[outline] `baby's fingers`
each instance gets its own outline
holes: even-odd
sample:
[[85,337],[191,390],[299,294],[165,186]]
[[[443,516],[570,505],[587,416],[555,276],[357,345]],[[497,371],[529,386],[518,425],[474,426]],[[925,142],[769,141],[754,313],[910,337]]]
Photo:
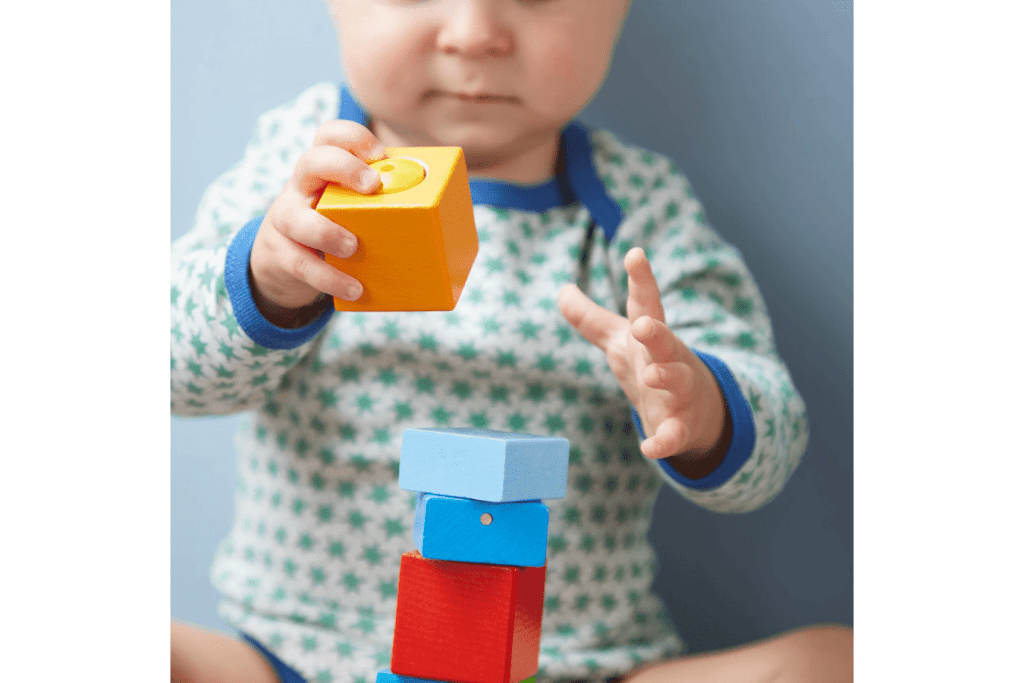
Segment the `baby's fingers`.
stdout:
[[369,163],[386,157],[385,148],[368,128],[352,121],[335,119],[326,122],[319,128],[314,141],[313,146],[327,145],[341,148],[350,152],[362,161]]
[[640,444],[641,451],[645,457],[652,459],[659,459],[679,454],[685,451],[687,442],[689,438],[689,430],[684,421],[677,417],[670,417],[663,421],[659,426],[656,433],[648,438]]
[[327,182],[334,182],[354,190],[366,193],[372,192],[379,186],[379,175],[367,166],[370,163],[387,157],[385,147],[366,127],[351,121],[333,120],[325,123],[319,128],[312,147],[300,157],[293,177],[303,194],[312,197],[322,189]]
[[273,225],[281,234],[299,244],[317,250],[342,258],[350,257],[357,249],[357,238],[350,232],[314,210],[297,202],[289,205],[288,210],[275,211],[272,218]]
[[568,322],[574,326],[586,339],[602,350],[607,352],[609,342],[614,333],[621,328],[624,321],[621,317],[599,306],[588,297],[575,285],[566,285],[560,290],[558,300],[559,309]]
[[[282,253],[279,262],[290,277],[305,283],[316,290],[345,300],[354,301],[362,295],[362,286],[357,280],[328,264],[300,244],[284,239],[280,247]],[[278,304],[288,306],[284,301]]]
[[628,287],[627,314],[630,321],[634,321],[642,316],[647,315],[664,322],[665,317],[658,286],[650,264],[642,248],[636,247],[628,252],[624,259],[624,266],[628,275]]
[[646,315],[633,321],[630,327],[631,334],[640,344],[644,354],[644,360],[648,363],[663,363],[682,360],[680,356],[680,344],[672,331],[665,323]]
[[342,148],[326,145],[312,147],[301,156],[296,166],[293,176],[293,181],[301,194],[312,199],[330,181],[359,192],[370,193],[377,189],[381,180],[379,174],[368,166],[368,164]]
[[677,362],[651,364],[644,368],[641,378],[643,382],[647,387],[671,392],[681,399],[693,392],[695,380],[693,369],[685,364]]

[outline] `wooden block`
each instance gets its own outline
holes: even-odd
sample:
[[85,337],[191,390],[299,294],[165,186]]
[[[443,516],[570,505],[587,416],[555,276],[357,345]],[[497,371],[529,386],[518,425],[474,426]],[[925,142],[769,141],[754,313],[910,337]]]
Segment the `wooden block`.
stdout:
[[549,515],[548,508],[540,501],[493,503],[426,493],[418,493],[413,531],[416,547],[425,558],[462,562],[539,567],[545,565]]
[[403,434],[398,482],[403,489],[492,502],[508,502],[563,498],[567,489],[569,443],[567,439],[469,428],[452,429],[406,429]]
[[358,237],[359,246],[351,257],[341,259],[329,254],[323,255],[326,262],[357,279],[363,286],[363,295],[355,302],[334,298],[335,309],[341,311],[429,311],[452,310],[457,303],[478,251],[478,243],[465,159],[460,147],[385,148],[389,158],[369,164],[381,174],[382,186],[375,194],[365,195],[334,184],[328,185],[317,204],[316,210]]
[[513,567],[426,559],[414,551],[403,554],[400,568],[391,671],[398,675],[463,683],[514,683],[536,674],[538,667],[545,573],[546,567]]
[[376,677],[376,683],[442,683],[429,679],[425,679],[408,676],[402,676],[394,673],[389,670],[385,669],[379,671]]
[[[386,669],[381,669],[376,676],[376,683],[443,683],[429,679],[416,678],[409,676],[403,676],[396,674]],[[534,675],[518,683],[535,683],[537,677]]]

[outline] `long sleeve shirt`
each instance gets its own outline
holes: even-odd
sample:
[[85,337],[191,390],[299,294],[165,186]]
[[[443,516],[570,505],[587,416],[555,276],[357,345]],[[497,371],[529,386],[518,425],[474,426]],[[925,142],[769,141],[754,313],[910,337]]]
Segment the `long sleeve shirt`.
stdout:
[[[366,123],[366,114],[344,89],[324,82],[262,116],[241,161],[214,182],[202,198],[193,229],[172,245],[171,366],[172,412],[186,416],[246,412],[236,439],[238,470],[235,523],[219,549],[210,575],[223,597],[219,611],[229,624],[255,638],[311,681],[368,681],[389,662],[400,555],[412,548],[413,494],[396,485],[402,432],[407,427],[471,427],[562,436],[571,442],[568,495],[549,504],[550,526],[539,680],[605,678],[685,651],[651,588],[657,561],[646,537],[655,497],[664,484],[702,508],[725,513],[749,512],[765,504],[780,491],[807,446],[806,409],[774,347],[766,306],[740,255],[711,229],[685,177],[662,155],[623,143],[611,133],[571,123],[563,134],[561,172],[548,183],[527,187],[490,180],[470,181],[480,249],[456,309],[449,312],[375,313],[325,312],[301,329],[278,329],[259,314],[249,289],[248,258],[259,223],[322,123],[337,116]],[[601,350],[584,340],[558,312],[557,288],[576,281],[596,303],[624,314],[627,280],[621,257],[633,246],[644,247],[659,285],[668,325],[709,366],[723,392],[733,429],[729,451],[717,469],[698,481],[685,478],[666,462],[643,458],[633,413]]]

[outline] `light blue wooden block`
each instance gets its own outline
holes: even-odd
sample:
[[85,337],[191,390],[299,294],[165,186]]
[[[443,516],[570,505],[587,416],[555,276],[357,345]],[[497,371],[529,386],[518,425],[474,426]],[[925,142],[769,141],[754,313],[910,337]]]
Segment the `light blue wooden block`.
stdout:
[[492,502],[508,502],[564,498],[567,486],[569,443],[567,439],[469,428],[455,429],[406,429],[403,434],[399,475],[399,484],[403,489]]
[[505,565],[539,567],[545,565],[549,517],[548,507],[539,501],[493,503],[418,492],[413,533],[416,547],[425,558],[452,561]]

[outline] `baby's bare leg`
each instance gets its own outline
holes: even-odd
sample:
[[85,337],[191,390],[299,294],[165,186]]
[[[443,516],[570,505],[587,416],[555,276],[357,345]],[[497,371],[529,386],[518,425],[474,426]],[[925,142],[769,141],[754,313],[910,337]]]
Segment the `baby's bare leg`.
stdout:
[[210,631],[172,621],[171,626],[171,683],[278,683],[278,679],[272,667],[258,652],[245,642]]
[[847,627],[824,625],[799,629],[732,649],[686,657],[656,664],[636,670],[624,677],[623,683],[686,683],[690,681],[704,683],[853,683],[853,631]]

